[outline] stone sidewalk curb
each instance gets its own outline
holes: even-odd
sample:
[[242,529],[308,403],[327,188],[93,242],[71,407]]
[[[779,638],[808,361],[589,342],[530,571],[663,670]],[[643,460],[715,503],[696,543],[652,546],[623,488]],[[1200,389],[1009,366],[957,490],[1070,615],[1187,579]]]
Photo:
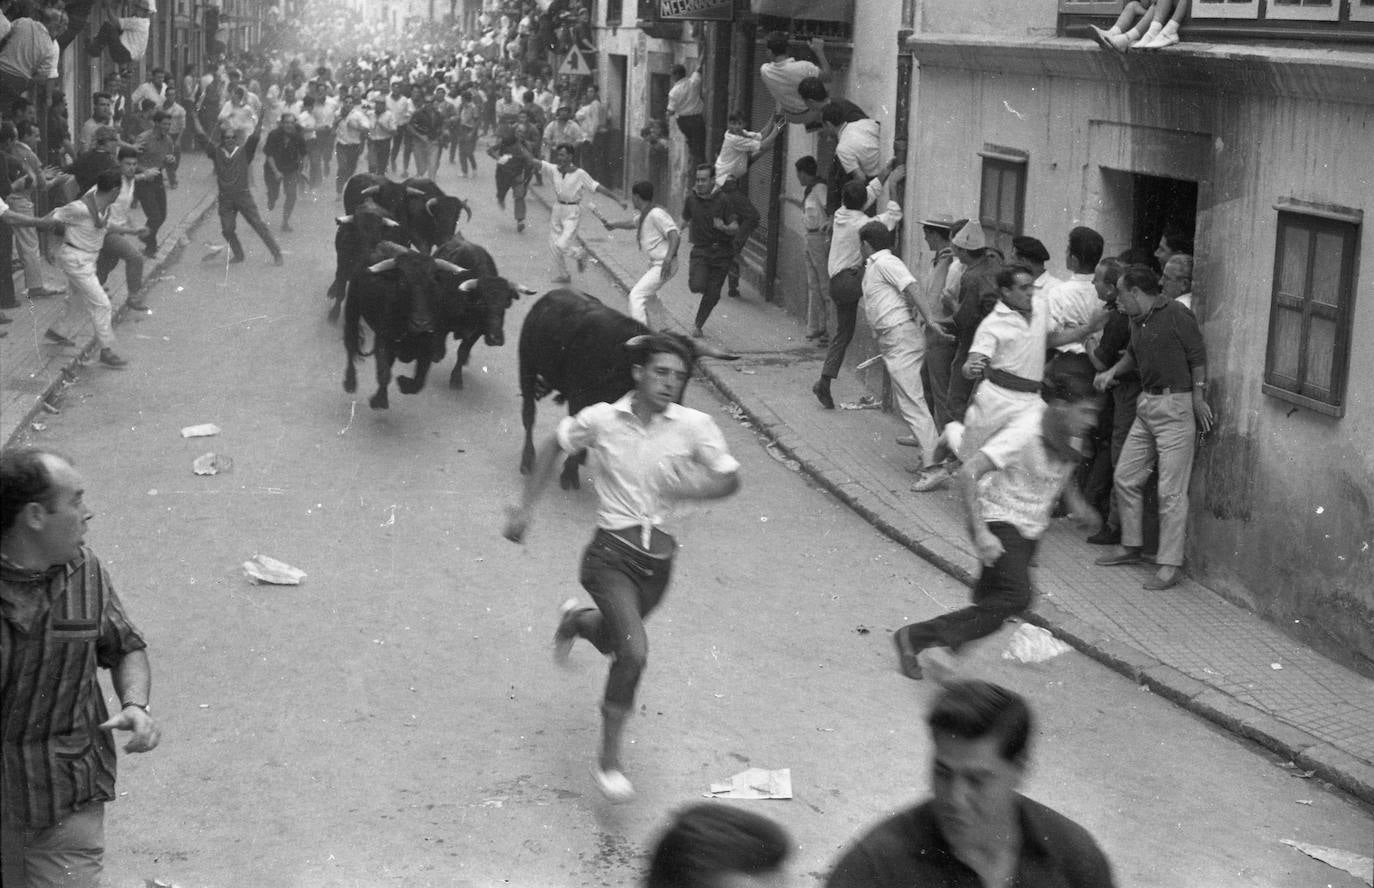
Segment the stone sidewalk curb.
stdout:
[[[164,242],[173,245],[157,258],[144,265],[145,291],[153,280],[178,261],[185,249],[182,239],[196,229],[217,203],[216,191],[212,186],[206,192],[168,233]],[[78,368],[88,362],[98,349],[98,342],[93,332],[90,339],[80,346],[68,362],[62,366],[16,423],[4,430],[4,446],[10,446],[29,425],[64,383],[76,380]],[[114,310],[112,324],[118,324],[130,310],[122,301]],[[122,280],[117,286],[123,290]]]
[[[1365,802],[1374,806],[1374,766],[1271,716],[1267,712],[1182,673],[1129,644],[1103,636],[1098,629],[1066,613],[1039,594],[1026,621],[1046,629],[1081,652],[1192,713],[1284,757],[1301,768]],[[783,420],[742,393],[714,368],[703,364],[703,374],[719,392],[786,456],[797,462],[803,472],[887,536],[962,583],[972,587],[975,577],[957,561],[955,548],[937,535],[916,539],[889,517],[887,507],[860,485],[847,480],[848,472],[810,447]],[[596,244],[583,243],[613,282],[627,294],[634,283],[622,274],[617,263],[598,256]],[[533,198],[548,207],[544,194],[531,191]]]

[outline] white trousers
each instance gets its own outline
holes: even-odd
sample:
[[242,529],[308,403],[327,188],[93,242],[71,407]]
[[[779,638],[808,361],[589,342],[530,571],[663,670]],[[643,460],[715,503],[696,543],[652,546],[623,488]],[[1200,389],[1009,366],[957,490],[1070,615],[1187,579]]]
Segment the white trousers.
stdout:
[[647,309],[647,304],[650,299],[657,299],[658,292],[663,285],[662,264],[655,261],[630,291],[628,297],[629,313],[632,318],[648,326]]
[[[991,437],[1004,428],[1015,418],[1041,401],[1040,393],[1013,391],[984,380],[979,382],[965,414],[963,438],[957,456],[966,463]],[[957,367],[954,372],[962,372]]]
[[934,456],[938,433],[924,398],[921,373],[925,350],[924,336],[914,322],[907,321],[878,333],[877,340],[891,383],[897,409],[921,447],[923,460],[930,461]]
[[585,257],[585,252],[577,239],[581,210],[581,205],[566,204],[559,202],[554,202],[551,213],[550,245],[559,277],[571,277],[567,261],[570,257],[575,261],[581,257]]
[[68,282],[67,311],[64,322],[69,332],[81,323],[83,314],[87,315],[93,323],[97,339],[102,348],[112,347],[114,340],[112,325],[112,308],[108,295],[96,277],[96,253],[85,252],[64,244],[57,253],[57,264],[65,274]]

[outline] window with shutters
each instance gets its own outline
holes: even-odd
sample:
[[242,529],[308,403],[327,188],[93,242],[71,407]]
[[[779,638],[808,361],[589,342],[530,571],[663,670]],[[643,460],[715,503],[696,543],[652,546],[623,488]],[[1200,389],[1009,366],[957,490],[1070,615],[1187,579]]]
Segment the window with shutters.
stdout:
[[1361,216],[1360,211],[1328,208],[1292,201],[1279,203],[1273,282],[1263,392],[1337,418],[1344,415],[1355,292],[1354,282]]
[[1006,258],[1013,254],[1011,240],[1021,233],[1024,216],[1028,154],[1016,150],[988,145],[980,153],[982,160],[982,176],[980,190],[980,220],[988,246],[998,248]]

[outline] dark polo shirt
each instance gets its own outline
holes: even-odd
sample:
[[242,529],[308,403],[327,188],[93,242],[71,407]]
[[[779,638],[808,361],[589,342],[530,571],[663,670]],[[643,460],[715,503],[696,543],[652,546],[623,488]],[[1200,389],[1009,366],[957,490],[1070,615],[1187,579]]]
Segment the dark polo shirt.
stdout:
[[[825,883],[828,888],[983,888],[979,877],[953,854],[942,835],[934,815],[933,802],[928,801],[881,822],[845,852]],[[1110,888],[1114,885],[1108,861],[1087,831],[1061,814],[1019,795],[1022,846],[1012,883],[1019,888]]]
[[1198,323],[1192,311],[1173,299],[1132,322],[1129,351],[1134,357],[1142,386],[1148,391],[1160,387],[1168,387],[1176,390],[1189,388],[1192,384],[1192,368],[1206,365],[1205,347]]

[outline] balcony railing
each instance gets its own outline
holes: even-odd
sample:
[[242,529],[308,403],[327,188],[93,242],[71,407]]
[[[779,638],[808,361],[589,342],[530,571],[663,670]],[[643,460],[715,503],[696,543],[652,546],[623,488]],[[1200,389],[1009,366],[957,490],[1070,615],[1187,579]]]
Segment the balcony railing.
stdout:
[[[1182,39],[1212,43],[1267,42],[1341,44],[1374,44],[1374,0],[1192,0],[1190,13],[1181,30]],[[1088,37],[1088,24],[1107,25],[1114,21],[1124,4],[1115,0],[1059,0],[1059,33],[1064,36]]]

